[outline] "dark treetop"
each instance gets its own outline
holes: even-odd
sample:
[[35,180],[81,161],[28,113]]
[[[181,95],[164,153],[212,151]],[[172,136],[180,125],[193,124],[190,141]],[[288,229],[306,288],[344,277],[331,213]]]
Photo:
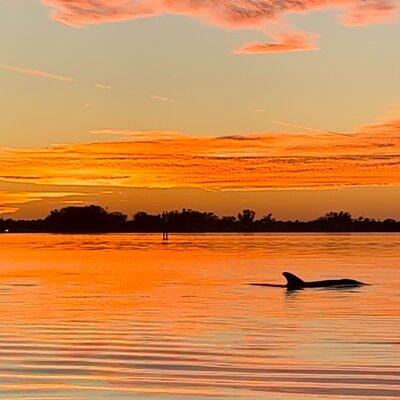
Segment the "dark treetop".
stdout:
[[268,214],[258,219],[254,211],[245,209],[236,216],[226,216],[220,217],[211,212],[203,212],[187,209],[165,212],[161,214],[153,215],[141,211],[136,213],[130,218],[119,212],[111,212],[97,205],[79,207],[68,207],[51,211],[49,215],[43,219],[33,220],[17,220],[0,218],[0,232],[43,232],[66,233],[135,232],[266,232],[400,232],[400,222],[392,219],[378,220],[363,217],[353,218],[349,212],[332,212],[311,221],[281,221]]

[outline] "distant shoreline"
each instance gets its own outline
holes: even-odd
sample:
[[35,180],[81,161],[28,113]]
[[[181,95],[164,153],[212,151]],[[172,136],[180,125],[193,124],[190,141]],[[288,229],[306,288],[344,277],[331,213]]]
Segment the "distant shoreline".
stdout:
[[308,221],[286,221],[275,219],[271,214],[267,214],[260,218],[256,218],[256,213],[250,209],[246,209],[234,216],[226,216],[220,217],[212,212],[204,212],[187,209],[165,212],[161,214],[154,215],[141,211],[135,213],[130,219],[121,212],[111,212],[97,205],[79,207],[74,206],[53,210],[44,219],[29,220],[5,219],[0,217],[0,232],[7,233],[67,233],[71,234],[132,233],[159,233],[166,237],[170,233],[290,233],[391,233],[400,232],[400,221],[392,219],[379,220],[363,217],[353,218],[351,214],[344,211],[330,212],[321,217]]
[[[169,232],[170,235],[235,235],[242,234],[240,235],[271,234],[277,235],[294,234],[322,234],[320,235],[333,234],[343,235],[348,234],[400,234],[400,230],[395,230],[391,231],[228,231],[183,231]],[[8,232],[0,231],[0,235],[16,235],[31,234],[38,235],[42,234],[51,235],[119,235],[125,234],[130,235],[162,235],[163,232],[137,231],[86,231],[88,232],[80,231],[24,231],[12,231]]]

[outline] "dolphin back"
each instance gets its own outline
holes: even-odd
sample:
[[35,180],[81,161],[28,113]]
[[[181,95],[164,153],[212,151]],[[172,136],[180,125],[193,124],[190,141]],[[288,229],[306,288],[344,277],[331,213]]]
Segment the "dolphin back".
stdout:
[[295,275],[289,272],[283,272],[282,275],[284,276],[287,281],[287,286],[285,286],[289,289],[300,288],[304,287],[306,283],[301,279]]

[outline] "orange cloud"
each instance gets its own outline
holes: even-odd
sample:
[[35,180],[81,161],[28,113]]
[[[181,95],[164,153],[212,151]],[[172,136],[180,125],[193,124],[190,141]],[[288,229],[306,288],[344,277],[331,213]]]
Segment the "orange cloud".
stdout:
[[[342,21],[345,25],[355,26],[373,23],[391,22],[396,19],[400,6],[397,0],[252,0],[210,0],[206,1],[190,0],[101,0],[94,1],[80,0],[42,0],[42,2],[55,10],[52,14],[53,19],[72,26],[78,26],[135,19],[156,16],[164,14],[184,15],[205,21],[222,28],[235,29],[258,29],[264,31],[269,25],[280,24],[286,15],[313,12],[329,8],[339,9],[343,12]],[[294,43],[285,42],[271,43],[252,43],[245,45],[235,52],[240,53],[261,54],[315,49],[315,45],[309,41]],[[286,28],[286,34],[292,34],[293,29],[287,28],[288,23],[283,23]]]
[[6,70],[20,74],[25,75],[41,78],[53,79],[56,80],[68,82],[72,82],[73,80],[71,78],[46,72],[33,69],[22,68],[20,67],[3,64],[0,64],[0,68]]
[[255,42],[246,44],[242,47],[234,51],[235,54],[254,54],[281,53],[316,50],[319,49],[315,43],[315,35],[311,35],[300,32],[290,32],[288,33],[281,33],[276,36],[277,42],[273,43],[263,43]]
[[367,124],[361,126],[356,129],[355,133],[366,133],[372,135],[397,135],[400,131],[400,105],[394,105],[391,111],[386,115],[380,118],[378,122]]
[[10,214],[15,212],[19,209],[17,206],[24,204],[42,200],[46,198],[67,198],[71,196],[77,196],[81,194],[77,193],[51,192],[22,192],[0,191],[0,214]]
[[360,3],[349,8],[346,14],[343,16],[342,21],[344,25],[353,26],[360,26],[370,24],[394,22],[396,18],[399,7],[393,1],[385,0],[368,0]]
[[[99,143],[60,145],[45,148],[29,149],[2,149],[0,156],[0,181],[56,185],[109,186],[152,188],[198,188],[210,190],[225,190],[323,188],[371,185],[400,185],[400,139],[399,118],[392,118],[358,128],[347,135],[316,131],[312,135],[292,132],[221,136],[196,136],[172,132],[144,132],[122,131],[125,140]],[[121,131],[95,132],[120,135]]]

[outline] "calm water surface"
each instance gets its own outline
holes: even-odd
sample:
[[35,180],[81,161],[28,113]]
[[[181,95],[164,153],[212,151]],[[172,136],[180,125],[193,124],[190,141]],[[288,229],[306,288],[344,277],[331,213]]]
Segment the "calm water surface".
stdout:
[[[167,246],[161,243],[160,235],[103,235],[99,236],[29,235],[0,235],[0,399],[24,399],[62,400],[67,399],[291,399],[400,399],[400,235],[262,235],[175,235]],[[252,287],[247,282],[283,282],[280,275],[283,270],[292,271],[307,280],[341,277],[349,277],[374,284],[365,288],[346,290],[311,289],[289,293],[283,289]]]

